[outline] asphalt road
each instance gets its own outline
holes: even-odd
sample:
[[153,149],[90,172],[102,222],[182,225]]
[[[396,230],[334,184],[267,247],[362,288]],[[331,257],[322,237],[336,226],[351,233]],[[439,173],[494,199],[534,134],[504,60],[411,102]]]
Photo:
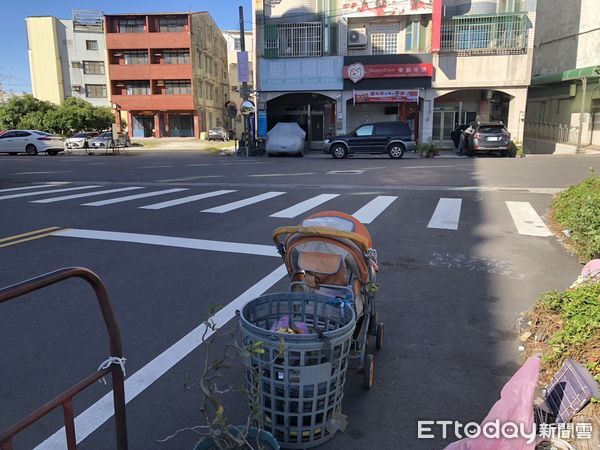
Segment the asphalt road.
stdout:
[[[581,266],[540,223],[555,192],[586,177],[591,166],[600,172],[600,156],[533,156],[523,159],[485,157],[388,160],[377,156],[336,161],[316,153],[303,158],[256,158],[217,157],[188,152],[155,152],[133,156],[0,156],[0,286],[5,286],[66,266],[84,266],[96,272],[106,284],[121,330],[127,363],[128,423],[130,449],[192,449],[194,433],[183,433],[164,444],[154,442],[184,427],[200,424],[199,391],[183,387],[202,369],[203,348],[196,333],[212,304],[241,304],[261,292],[286,291],[287,283],[271,244],[271,230],[280,225],[297,224],[304,215],[321,210],[341,210],[365,219],[379,254],[379,311],[386,325],[385,347],[376,354],[376,384],[370,392],[362,390],[360,374],[348,373],[343,409],[350,425],[322,449],[438,449],[450,440],[417,440],[417,420],[480,421],[497,398],[501,387],[521,364],[513,326],[520,313],[532,306],[541,291],[566,288],[578,274]],[[108,355],[108,343],[99,312],[89,288],[82,281],[68,281],[18,300],[0,305],[0,430],[96,369]],[[97,403],[111,388],[99,384],[82,393],[75,402],[76,415],[83,413],[77,428],[86,434],[81,449],[113,448],[113,420],[104,421]],[[48,438],[63,426],[60,410],[20,435],[15,448],[56,448]],[[224,400],[234,422],[243,420],[245,401],[241,394],[232,394]],[[225,381],[242,384],[242,367],[233,367]]]

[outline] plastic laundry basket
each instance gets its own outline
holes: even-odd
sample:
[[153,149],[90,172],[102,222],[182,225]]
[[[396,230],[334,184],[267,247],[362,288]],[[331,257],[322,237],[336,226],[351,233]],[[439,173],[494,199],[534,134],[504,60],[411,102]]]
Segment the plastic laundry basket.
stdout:
[[[343,302],[332,301],[331,297],[302,293],[280,293],[261,296],[249,302],[242,310],[240,320],[241,337],[245,345],[261,342],[264,353],[252,353],[247,362],[247,378],[251,405],[259,406],[264,428],[273,434],[283,448],[309,448],[319,445],[332,438],[340,424],[340,412],[349,353],[355,322],[353,308]],[[288,334],[271,331],[273,324],[286,316],[290,319],[290,327],[299,322],[303,322],[308,326],[309,334]]]

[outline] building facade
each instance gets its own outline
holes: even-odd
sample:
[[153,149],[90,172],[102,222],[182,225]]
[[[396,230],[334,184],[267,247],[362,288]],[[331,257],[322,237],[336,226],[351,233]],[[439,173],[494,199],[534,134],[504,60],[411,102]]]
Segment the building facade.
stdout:
[[556,151],[570,151],[584,148],[589,145],[600,145],[600,11],[595,0],[575,0],[567,3],[556,0],[545,0],[538,3],[538,24],[535,36],[533,67],[533,75],[530,88],[525,119],[525,145],[528,150],[534,152],[552,153]]
[[28,53],[33,97],[60,105],[67,97],[81,98],[97,106],[109,106],[109,88],[107,80],[106,51],[103,16],[101,12],[76,10],[69,21],[49,16],[26,18],[28,45]]
[[208,129],[224,119],[223,90],[227,83],[225,42],[209,14],[204,13],[147,14],[107,15],[105,23],[107,54],[112,105],[114,109],[118,125],[126,129],[130,137],[201,137]]
[[[230,84],[228,94],[229,100],[233,101],[239,109],[242,102],[241,91],[241,83],[238,77],[238,53],[241,49],[241,34],[239,30],[224,30],[223,35],[227,44],[227,53],[229,80]],[[254,53],[255,49],[253,32],[249,31],[244,33],[245,41],[245,49],[248,54],[249,76],[248,89],[253,90],[255,86],[254,77]],[[227,127],[235,132],[237,138],[241,137],[243,130],[243,125],[242,116],[238,114],[236,118],[229,121]]]
[[535,0],[397,0],[393,2],[340,0],[307,1],[289,0],[278,3],[255,2],[258,70],[258,131],[264,133],[279,121],[297,121],[307,133],[308,147],[319,148],[328,135],[348,132],[363,123],[374,121],[397,120],[408,122],[420,142],[431,140],[443,146],[451,146],[450,133],[456,125],[474,120],[503,120],[515,138],[523,133],[519,114],[524,114],[532,62],[533,32],[535,24]]

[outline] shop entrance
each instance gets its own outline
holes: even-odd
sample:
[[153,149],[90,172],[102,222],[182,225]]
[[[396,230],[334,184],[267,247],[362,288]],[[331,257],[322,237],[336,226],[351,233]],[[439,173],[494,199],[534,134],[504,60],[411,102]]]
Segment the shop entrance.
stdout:
[[132,115],[132,131],[133,137],[153,137],[154,120],[154,116],[142,115]]
[[326,131],[331,126],[335,126],[335,101],[321,94],[315,94],[299,93],[297,94],[286,94],[271,100],[267,102],[267,129],[269,130],[275,126],[278,122],[296,122],[306,133],[306,144],[308,149],[321,149]]

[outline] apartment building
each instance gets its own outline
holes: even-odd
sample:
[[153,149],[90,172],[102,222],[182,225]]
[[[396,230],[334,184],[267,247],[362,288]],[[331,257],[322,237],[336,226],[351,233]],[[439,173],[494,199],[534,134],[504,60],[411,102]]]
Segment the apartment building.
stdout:
[[114,14],[105,16],[106,42],[112,106],[115,111],[117,122],[132,137],[203,137],[209,128],[223,124],[225,119],[224,100],[227,88],[226,53],[226,44],[215,23],[207,12],[190,13]]
[[552,153],[559,151],[572,152],[590,145],[600,146],[600,9],[597,0],[575,0],[568,2],[553,0],[545,0],[538,3],[538,24],[535,35],[533,66],[533,73],[528,99],[525,120],[525,146],[529,152]]
[[348,132],[363,123],[385,120],[408,121],[420,141],[432,140],[443,146],[451,146],[450,132],[457,124],[476,120],[503,120],[515,137],[523,133],[519,115],[524,114],[531,69],[536,0],[407,0],[383,1],[326,0],[319,2],[300,0],[264,3],[256,0],[257,75],[259,96],[258,109],[258,130],[265,132],[280,121],[296,121],[307,133],[308,147],[319,148],[328,135]]
[[82,98],[96,106],[109,106],[109,89],[107,81],[106,52],[103,15],[100,11],[74,10],[72,19],[61,19],[51,16],[27,17],[26,21],[29,63],[32,88],[32,94],[38,99],[60,104],[68,97]]
[[[242,102],[241,91],[241,83],[238,77],[238,53],[241,49],[241,34],[239,30],[224,30],[223,35],[227,44],[227,51],[229,82],[229,100],[233,101],[239,108]],[[252,90],[255,86],[254,77],[254,37],[252,31],[244,32],[245,49],[248,53],[249,71],[249,77],[248,88]],[[235,119],[231,119],[228,128],[234,130],[238,139],[244,130],[242,116],[238,115]]]

